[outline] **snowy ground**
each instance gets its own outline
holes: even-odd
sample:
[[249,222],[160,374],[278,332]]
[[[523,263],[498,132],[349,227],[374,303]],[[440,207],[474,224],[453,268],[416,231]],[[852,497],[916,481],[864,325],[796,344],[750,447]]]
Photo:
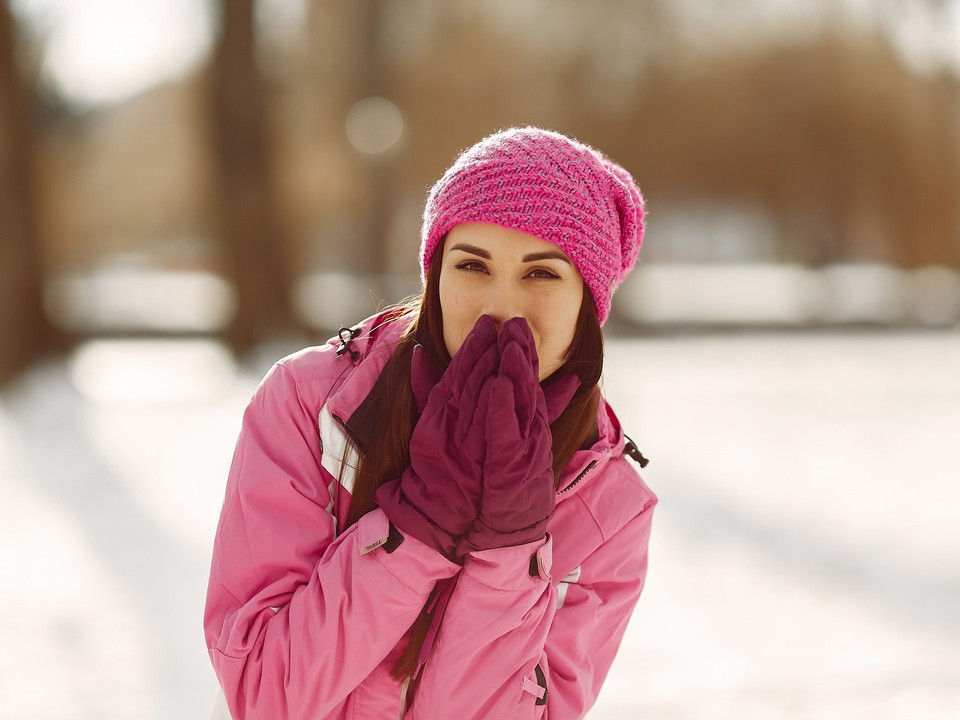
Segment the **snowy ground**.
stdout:
[[[956,437],[960,428],[960,332],[926,332],[888,334],[798,334],[658,338],[609,342],[607,389],[628,431],[651,461],[644,475],[661,499],[655,522],[648,585],[592,718],[687,720],[860,719],[955,720],[960,714],[960,466]],[[200,625],[209,553],[225,476],[243,408],[262,371],[238,369],[216,344],[126,342],[89,344],[68,361],[40,366],[0,397],[0,720],[186,720],[206,717],[215,681],[207,663]]]

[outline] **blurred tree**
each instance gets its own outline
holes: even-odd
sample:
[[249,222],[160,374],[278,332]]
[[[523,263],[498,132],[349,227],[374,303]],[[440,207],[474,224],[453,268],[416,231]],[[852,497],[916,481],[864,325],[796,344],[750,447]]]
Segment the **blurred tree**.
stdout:
[[215,234],[219,237],[237,293],[238,305],[234,320],[225,333],[225,340],[237,352],[245,352],[263,340],[281,337],[296,331],[297,326],[290,299],[290,275],[273,186],[265,106],[265,88],[256,60],[254,0],[222,0],[218,4],[220,15],[219,32],[211,67],[211,111],[214,158]]
[[[823,265],[853,261],[960,267],[960,87],[955,73],[924,74],[911,65],[881,20],[860,27],[838,3],[836,17],[820,12],[829,0],[814,0],[809,11],[824,18],[794,32],[758,12],[762,0],[731,4],[671,3],[666,0],[461,0],[330,0],[302,4],[303,15],[281,36],[255,32],[251,0],[220,2],[222,28],[207,83],[195,91],[194,75],[89,115],[58,137],[43,131],[44,178],[56,188],[44,191],[45,259],[51,269],[115,252],[160,252],[174,256],[172,238],[214,239],[229,266],[210,264],[235,278],[241,308],[228,341],[244,348],[294,323],[287,292],[296,274],[318,271],[357,275],[365,287],[379,288],[379,274],[416,274],[416,241],[425,191],[462,148],[499,127],[534,123],[567,132],[608,152],[633,171],[651,201],[651,223],[692,212],[742,210],[761,216],[770,242],[724,246],[727,235],[693,237],[686,254],[652,241],[646,255],[662,259],[751,257]],[[402,141],[386,152],[363,154],[344,128],[354,102],[373,96],[386,97],[402,110]],[[318,296],[338,322],[353,321],[358,298],[339,304],[344,292],[335,277]],[[929,19],[958,0],[882,0],[892,19],[907,6]],[[216,136],[193,139],[194,116]]]
[[[335,146],[338,162],[326,162],[327,171],[337,174],[337,185],[355,185],[351,198],[341,198],[337,208],[326,214],[346,218],[350,227],[348,252],[333,247],[322,255],[324,269],[360,275],[376,297],[384,296],[380,280],[390,271],[388,237],[396,205],[397,168],[403,158],[398,145],[385,151],[369,153],[347,141],[349,132],[346,128],[351,111],[357,103],[379,98],[397,101],[389,80],[389,60],[384,53],[385,7],[384,0],[332,0],[324,3],[310,3],[307,8],[305,36],[309,45],[304,92],[313,96],[318,111],[313,123],[312,134],[322,143]],[[367,132],[381,120],[373,104],[373,112],[367,112],[360,123]]]
[[[500,126],[531,123],[549,126],[601,147],[633,171],[654,207],[680,211],[730,208],[753,213],[772,229],[761,258],[824,265],[851,261],[960,267],[960,205],[954,200],[960,187],[960,133],[955,122],[960,95],[955,75],[923,76],[905,60],[879,18],[861,27],[841,5],[819,0],[804,11],[817,20],[799,28],[785,9],[761,13],[762,0],[731,4],[671,3],[666,0],[527,1],[441,0],[334,1],[308,4],[302,39],[307,68],[289,88],[290,95],[313,96],[309,128],[283,165],[301,214],[301,238],[324,248],[316,255],[328,266],[365,272],[399,267],[418,231],[418,213],[425,190],[461,149]],[[353,101],[374,94],[386,96],[404,110],[404,152],[386,163],[361,161],[343,139],[343,119]],[[957,5],[957,0],[920,0],[914,9],[933,24],[938,12]],[[291,104],[281,127],[305,127],[303,106]],[[914,6],[907,0],[882,0],[892,18]],[[712,244],[698,245],[702,260],[714,259]],[[330,229],[322,223],[335,215],[342,223]],[[393,248],[393,263],[381,262]]]
[[648,88],[645,102],[609,123],[605,134],[614,155],[638,170],[642,186],[648,176],[659,195],[676,203],[700,199],[763,210],[778,224],[779,234],[777,259],[819,265],[853,261],[886,262],[908,267],[937,263],[960,268],[960,213],[955,199],[960,188],[960,139],[955,120],[960,90],[954,77],[921,82],[904,64],[886,39],[877,35],[853,39],[827,34],[799,47],[762,46],[739,53],[727,52],[694,75],[660,77]]
[[66,337],[50,323],[43,306],[44,273],[41,252],[41,229],[38,221],[37,100],[34,84],[26,80],[28,75],[18,61],[18,34],[15,20],[6,0],[0,0],[0,383],[5,382],[47,352],[67,347]]
[[[363,233],[368,252],[360,254],[369,265],[366,269],[372,277],[382,278],[388,271],[388,249],[387,240],[391,215],[395,200],[392,190],[393,166],[389,159],[374,156],[365,158],[368,179],[371,189],[371,199]],[[384,65],[385,61],[382,45],[383,0],[368,0],[364,2],[351,3],[353,10],[358,16],[359,51],[356,58],[358,99],[374,97],[389,97]],[[383,288],[376,288],[377,295],[383,296]]]

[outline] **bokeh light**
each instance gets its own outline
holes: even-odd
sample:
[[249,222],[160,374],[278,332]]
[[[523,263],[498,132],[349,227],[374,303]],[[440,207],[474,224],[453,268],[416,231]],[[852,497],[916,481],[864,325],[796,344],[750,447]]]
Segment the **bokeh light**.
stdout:
[[345,122],[346,134],[352,146],[366,155],[378,155],[395,148],[402,138],[404,129],[403,118],[398,107],[393,102],[381,97],[369,97],[354,104],[348,113]]

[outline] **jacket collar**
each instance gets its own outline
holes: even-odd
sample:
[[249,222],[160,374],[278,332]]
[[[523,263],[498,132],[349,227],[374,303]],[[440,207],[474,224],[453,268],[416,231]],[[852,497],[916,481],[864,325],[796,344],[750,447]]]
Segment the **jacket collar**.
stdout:
[[625,437],[618,419],[606,400],[601,396],[598,408],[597,420],[598,426],[598,438],[590,448],[577,451],[561,475],[558,492],[559,499],[577,494],[610,460],[624,454]]

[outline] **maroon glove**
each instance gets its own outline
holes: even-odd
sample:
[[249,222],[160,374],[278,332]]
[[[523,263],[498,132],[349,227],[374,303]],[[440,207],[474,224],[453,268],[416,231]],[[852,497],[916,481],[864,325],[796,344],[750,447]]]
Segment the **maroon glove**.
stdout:
[[376,491],[377,502],[394,525],[402,532],[417,538],[450,557],[454,557],[457,538],[468,531],[477,515],[482,488],[482,466],[484,454],[484,428],[487,410],[499,363],[499,352],[495,324],[487,315],[478,320],[442,376],[428,354],[418,347],[414,350],[411,369],[411,384],[418,407],[423,412],[413,431],[410,443],[411,465],[400,478],[386,482]]
[[486,451],[483,469],[483,488],[479,515],[457,550],[461,555],[469,551],[524,544],[544,538],[546,526],[554,511],[556,494],[552,464],[552,436],[549,425],[567,405],[581,382],[574,374],[549,385],[549,401],[539,383],[539,363],[534,340],[525,319],[514,318],[503,325],[498,338],[500,353],[499,371],[491,389],[485,428]]

